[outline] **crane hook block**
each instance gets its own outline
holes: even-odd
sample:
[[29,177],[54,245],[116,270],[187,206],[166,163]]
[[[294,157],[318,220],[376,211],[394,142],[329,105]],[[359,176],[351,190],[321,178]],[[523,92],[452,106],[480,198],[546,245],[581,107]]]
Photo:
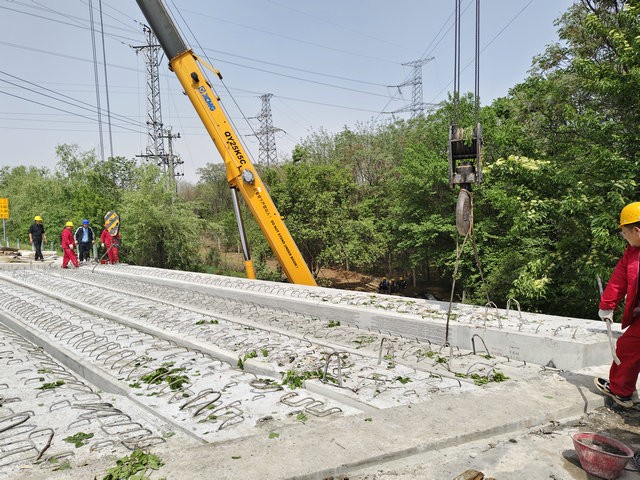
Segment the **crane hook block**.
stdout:
[[479,123],[473,128],[462,128],[452,125],[450,127],[450,137],[448,153],[449,161],[449,170],[450,186],[459,185],[469,185],[474,183],[479,184],[482,182],[482,152],[483,138],[481,125]]
[[465,237],[472,227],[472,210],[471,193],[462,187],[459,192],[456,208],[456,227],[459,234],[460,235]]

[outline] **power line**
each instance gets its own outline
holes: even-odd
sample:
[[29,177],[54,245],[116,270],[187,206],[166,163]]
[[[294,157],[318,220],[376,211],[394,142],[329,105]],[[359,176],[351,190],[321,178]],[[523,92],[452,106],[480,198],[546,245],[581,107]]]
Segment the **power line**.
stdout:
[[282,8],[290,10],[301,14],[302,15],[321,21],[330,25],[338,27],[352,33],[355,33],[363,37],[375,40],[379,42],[388,44],[395,47],[406,48],[405,46],[390,41],[386,39],[376,37],[347,27],[338,23],[327,20],[292,7],[273,0],[270,0],[270,3],[280,6]]
[[[57,57],[70,59],[80,61],[86,63],[92,63],[92,61],[85,58],[54,52],[49,51],[33,47],[29,47],[13,43],[0,41],[0,45],[10,46],[11,47],[39,53],[43,53],[49,55]],[[129,71],[137,71],[136,69],[116,64],[108,64],[109,67],[116,68]]]
[[378,110],[365,109],[363,108],[350,107],[343,105],[329,103],[325,102],[300,99],[292,97],[278,95],[277,98],[282,99],[298,102],[325,106],[329,107],[349,110],[353,111],[357,111],[369,113],[379,113]]
[[113,142],[111,124],[111,114],[109,92],[109,86],[107,70],[105,39],[103,17],[102,0],[99,0],[99,6],[101,34],[102,47],[103,61],[103,67],[105,83],[105,93],[107,105],[107,120],[109,133],[110,151],[110,155],[112,159],[114,157]]
[[[55,19],[54,18],[36,14],[4,6],[0,6],[0,9],[11,11],[29,16],[46,20],[51,22],[74,27],[82,29],[89,30],[89,26],[85,24],[73,23],[67,21]],[[60,12],[54,12],[62,16],[66,19],[77,19],[81,22],[86,22],[84,18],[79,17],[69,16],[68,14]],[[130,38],[114,34],[108,34],[106,35],[116,39],[120,39],[120,38],[131,41],[136,41]],[[111,28],[118,29],[118,27],[110,26],[108,27]],[[136,31],[131,29],[126,31]]]
[[[451,26],[447,29],[438,41],[438,37],[445,28],[449,23],[454,15],[452,12],[442,25],[429,44],[428,44],[420,58],[421,59],[427,58],[428,55],[431,55],[435,49],[442,41],[445,37],[445,35],[451,28]],[[394,95],[384,106],[378,114],[375,119],[376,121],[381,114],[385,113],[386,110],[390,103],[398,98]],[[415,71],[411,71],[413,72],[404,80],[407,82],[415,75]],[[435,99],[428,104],[433,106]],[[399,94],[401,95],[401,91],[399,90]],[[432,44],[434,46],[431,48]]]
[[[92,113],[97,113],[97,110],[94,105],[81,101],[69,96],[59,93],[33,82],[28,82],[25,80],[0,70],[0,73],[10,77],[37,87],[38,89],[50,92],[63,98],[63,99],[42,93],[42,91],[33,91],[31,92],[66,104],[75,107],[88,111]],[[139,123],[124,116],[118,115],[121,121],[138,127]],[[0,79],[0,81],[16,87],[21,90],[24,90],[24,86],[5,79]],[[34,103],[31,99],[29,103]],[[67,99],[71,101],[62,100],[64,99]]]
[[[59,102],[67,103],[67,105],[86,110],[92,113],[96,113],[97,111],[93,105],[75,99],[66,95],[58,93],[52,90],[32,82],[28,82],[25,80],[0,70],[0,74],[3,74],[34,86],[38,87],[38,89],[31,90],[31,92]],[[5,79],[0,79],[0,81],[13,86],[23,91],[25,86]],[[124,116],[118,115],[121,121],[135,126],[139,126],[139,123]],[[2,92],[8,95],[27,100],[31,104],[33,104],[33,98],[27,99],[23,97],[6,92]],[[63,99],[54,97],[54,96],[43,93],[43,91],[48,91],[63,98]],[[49,108],[55,108],[67,113],[76,114],[66,110],[51,106]],[[65,98],[71,100],[71,102],[64,100]],[[84,115],[77,114],[87,119]],[[46,105],[40,102],[39,105]]]
[[97,66],[97,61],[96,48],[92,1],[89,0],[89,11],[90,23],[91,39],[93,59],[94,77],[96,93],[97,119],[98,123],[99,137],[101,160],[104,161],[104,149],[102,125],[101,111],[99,78]]
[[[95,122],[95,118],[80,114],[80,113],[70,111],[62,108],[49,105],[43,103],[39,103],[39,105],[44,107],[49,108],[63,112],[71,115],[76,116],[90,120],[91,122]],[[23,100],[33,104],[33,99],[31,99],[4,91],[0,90],[0,93],[9,96]],[[138,133],[142,133],[144,132],[134,130],[121,125],[117,125],[121,128],[134,132]]]
[[193,14],[198,17],[209,18],[238,27],[251,30],[286,39],[295,41],[299,43],[310,45],[320,48],[349,55],[376,60],[397,65],[398,61],[391,60],[373,56],[361,54],[356,52],[352,52],[342,49],[331,47],[313,42],[307,41],[270,31],[248,26],[245,24],[237,23],[224,18],[220,18],[205,14],[202,12],[197,12],[186,9],[181,9],[185,12]]
[[[213,52],[217,54],[224,54],[233,56],[235,58],[239,58],[278,67],[310,74],[347,81],[357,83],[375,86],[386,87],[385,84],[356,79],[330,74],[323,72],[317,72],[309,70],[277,63],[271,62],[228,52],[229,51],[223,51],[207,48],[205,48],[205,51]],[[222,62],[227,62],[224,60],[218,60]],[[252,68],[254,67],[247,66],[247,68]],[[299,79],[303,81],[307,79]]]
[[222,61],[222,62],[240,67],[249,69],[287,78],[298,80],[314,84],[326,86],[333,88],[369,95],[387,98],[390,96],[377,93],[360,90],[356,89],[318,81],[314,80],[306,79],[294,76],[255,67],[252,67],[235,62],[227,61]]

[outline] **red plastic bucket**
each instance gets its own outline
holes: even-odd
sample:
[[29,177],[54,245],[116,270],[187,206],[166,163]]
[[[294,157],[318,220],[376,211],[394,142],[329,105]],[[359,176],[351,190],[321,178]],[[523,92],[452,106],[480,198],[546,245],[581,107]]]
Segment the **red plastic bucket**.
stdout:
[[572,436],[573,443],[583,469],[590,474],[609,480],[618,478],[624,468],[628,462],[634,455],[634,451],[622,442],[606,436],[594,433],[577,433]]

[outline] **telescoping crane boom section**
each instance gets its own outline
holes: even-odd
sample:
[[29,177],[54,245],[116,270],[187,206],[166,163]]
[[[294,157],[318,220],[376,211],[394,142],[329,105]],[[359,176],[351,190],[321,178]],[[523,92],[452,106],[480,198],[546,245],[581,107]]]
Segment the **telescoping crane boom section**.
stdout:
[[[169,67],[176,75],[223,159],[226,167],[227,180],[232,190],[232,194],[235,201],[239,190],[276,256],[290,282],[305,285],[317,285],[299,250],[250,160],[239,138],[232,127],[219,103],[218,99],[201,68],[197,57],[183,40],[161,0],[136,0],[145,17],[160,43],[169,61]],[[245,266],[248,278],[255,278],[244,235],[241,228],[241,238],[245,252]],[[233,202],[238,217],[237,202]]]

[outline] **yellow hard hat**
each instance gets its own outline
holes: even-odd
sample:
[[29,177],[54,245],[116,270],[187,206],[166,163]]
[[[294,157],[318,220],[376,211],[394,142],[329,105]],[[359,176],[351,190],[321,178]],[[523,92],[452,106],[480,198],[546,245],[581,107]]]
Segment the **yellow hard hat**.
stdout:
[[73,222],[69,221],[67,221],[65,225],[65,227],[72,227],[74,226]]
[[621,210],[620,217],[620,227],[633,223],[640,222],[640,202],[635,202],[627,205]]
[[42,221],[42,217],[38,215],[39,216],[35,216],[34,218],[34,221]]

